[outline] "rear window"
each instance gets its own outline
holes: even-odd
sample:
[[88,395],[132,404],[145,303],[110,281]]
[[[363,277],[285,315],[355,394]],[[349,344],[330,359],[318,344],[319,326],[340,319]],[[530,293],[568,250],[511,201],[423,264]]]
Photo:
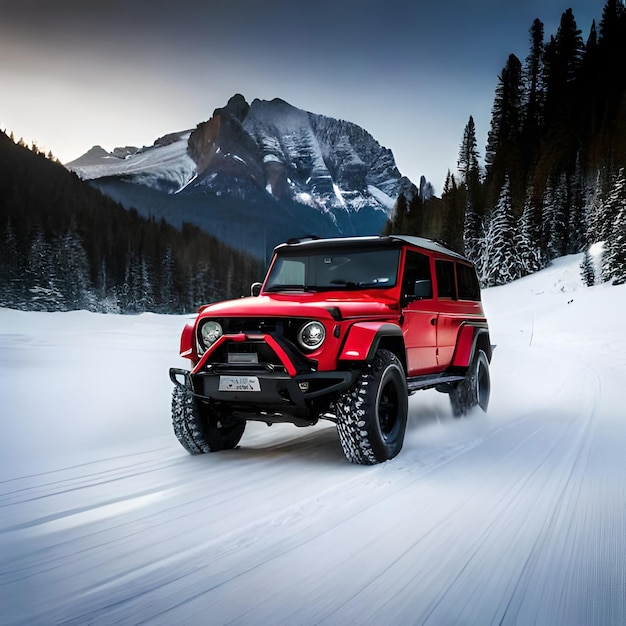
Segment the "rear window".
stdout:
[[481,297],[479,282],[478,281],[475,270],[470,266],[458,263],[457,268],[458,296],[460,300],[480,301]]

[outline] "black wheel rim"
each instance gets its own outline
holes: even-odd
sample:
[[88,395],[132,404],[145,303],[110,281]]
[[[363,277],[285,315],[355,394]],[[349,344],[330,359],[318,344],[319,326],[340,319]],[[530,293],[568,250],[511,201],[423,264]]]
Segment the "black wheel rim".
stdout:
[[476,376],[476,382],[477,404],[484,410],[486,410],[489,400],[490,387],[489,386],[489,376],[488,371],[485,367],[482,362],[479,362],[478,370]]
[[397,422],[399,407],[399,400],[397,387],[392,380],[388,380],[383,386],[379,395],[377,410],[378,422],[383,436],[387,436],[391,434]]

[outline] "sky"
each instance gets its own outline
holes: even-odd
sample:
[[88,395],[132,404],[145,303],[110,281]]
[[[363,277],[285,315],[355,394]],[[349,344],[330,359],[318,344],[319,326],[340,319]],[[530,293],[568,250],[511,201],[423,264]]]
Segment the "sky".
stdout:
[[399,1],[318,0],[314,3],[291,0],[179,0],[175,2],[158,0],[0,0],[0,129],[52,153],[66,164],[97,144],[110,151],[117,146],[145,146],[166,133],[189,129],[206,120],[235,93],[241,93],[248,102],[280,98],[299,108],[356,123],[394,153],[399,170],[417,184],[423,174],[440,194],[448,170],[455,171],[461,139],[470,115],[475,118],[479,153],[484,154],[497,79],[511,52],[523,60],[529,52],[529,28],[536,17],[544,23],[545,39],[556,33],[562,12],[571,7],[585,42],[594,18],[599,23],[606,0],[531,0],[516,2],[497,0]]

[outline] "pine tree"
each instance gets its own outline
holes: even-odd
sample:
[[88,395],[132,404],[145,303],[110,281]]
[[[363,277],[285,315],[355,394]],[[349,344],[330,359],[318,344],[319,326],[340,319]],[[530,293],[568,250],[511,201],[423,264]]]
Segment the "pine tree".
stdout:
[[49,311],[64,310],[65,301],[63,295],[58,287],[58,278],[53,260],[53,248],[46,239],[41,228],[37,228],[30,244],[27,262],[27,273],[30,286],[29,289],[28,308],[32,310]]
[[2,239],[2,246],[0,246],[0,306],[19,308],[23,306],[25,301],[23,269],[24,263],[20,253],[16,236],[10,217],[8,217]]
[[587,229],[586,220],[586,216],[584,208],[584,195],[585,187],[579,153],[577,157],[575,171],[568,181],[568,201],[567,206],[568,210],[567,237],[567,253],[572,254],[581,252],[585,245],[585,234]]
[[607,221],[603,219],[604,207],[605,209],[604,199],[602,174],[598,171],[593,188],[586,198],[584,208],[586,223],[586,240],[589,245],[597,242],[604,241],[609,237],[610,225]]
[[468,195],[464,219],[464,227],[463,236],[464,246],[463,248],[465,256],[473,262],[477,266],[477,270],[480,275],[480,265],[483,251],[482,246],[484,235],[483,227],[481,219],[470,202]]
[[491,128],[488,134],[488,140],[485,157],[488,174],[497,164],[498,157],[505,159],[507,155],[502,153],[511,148],[518,136],[521,126],[522,115],[521,111],[522,99],[522,66],[516,55],[510,54],[499,78],[492,110]]
[[530,37],[531,45],[529,54],[525,60],[524,71],[525,95],[524,132],[528,151],[536,150],[536,143],[539,138],[539,132],[543,125],[543,109],[545,96],[544,85],[545,72],[544,65],[544,25],[539,19],[535,19],[530,30]]
[[512,211],[510,185],[507,175],[499,197],[498,202],[492,213],[485,238],[485,247],[482,266],[483,270],[482,277],[482,283],[486,286],[502,285],[518,278],[522,275],[519,257],[515,247],[515,223]]
[[493,206],[497,201],[498,196],[504,184],[504,179],[508,174],[512,203],[521,209],[525,193],[524,185],[526,178],[521,138],[523,118],[523,95],[522,66],[517,56],[510,54],[499,78],[492,110],[492,119],[485,154],[486,171],[485,180],[485,197],[487,206]]
[[540,238],[535,225],[534,215],[536,211],[529,197],[525,204],[523,212],[519,222],[516,237],[516,247],[519,258],[521,275],[527,275],[535,272],[539,270],[543,267],[540,243]]
[[56,239],[54,243],[54,255],[55,273],[58,278],[56,285],[63,299],[63,310],[86,309],[92,309],[95,301],[95,295],[92,290],[89,274],[89,266],[88,259],[83,246],[77,234],[70,228],[64,235]]
[[566,254],[567,250],[567,219],[566,215],[567,197],[567,185],[565,173],[559,177],[557,183],[549,182],[544,195],[543,212],[543,240],[545,248],[545,257],[548,262]]
[[589,287],[593,286],[595,283],[595,273],[593,261],[588,249],[584,253],[583,258],[581,261],[580,266],[581,278],[584,284]]
[[604,281],[619,284],[626,282],[626,174],[623,167],[619,172],[612,189],[605,203],[606,215],[614,216],[611,220],[611,230],[605,246],[602,268],[602,277]]
[[569,124],[571,123],[570,115],[575,101],[572,99],[574,83],[583,59],[584,49],[584,44],[571,9],[567,9],[562,15],[560,24],[556,36],[552,38],[546,49],[546,109],[547,121],[552,123],[559,122]]
[[477,178],[476,182],[479,182],[479,155],[477,147],[476,130],[473,117],[470,115],[468,122],[465,128],[457,163],[457,168],[461,178],[461,182],[467,186],[471,183],[474,176]]
[[159,288],[159,310],[165,313],[172,313],[176,311],[178,303],[176,298],[175,275],[176,271],[175,264],[171,247],[168,246],[165,251],[161,263],[161,276]]

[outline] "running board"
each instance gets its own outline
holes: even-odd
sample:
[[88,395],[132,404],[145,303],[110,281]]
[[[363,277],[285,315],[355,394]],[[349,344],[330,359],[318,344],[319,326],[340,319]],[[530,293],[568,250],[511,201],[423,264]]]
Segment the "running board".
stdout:
[[410,392],[432,388],[441,385],[445,385],[459,382],[463,380],[465,376],[442,373],[443,374],[427,375],[407,378],[407,385],[409,392]]

